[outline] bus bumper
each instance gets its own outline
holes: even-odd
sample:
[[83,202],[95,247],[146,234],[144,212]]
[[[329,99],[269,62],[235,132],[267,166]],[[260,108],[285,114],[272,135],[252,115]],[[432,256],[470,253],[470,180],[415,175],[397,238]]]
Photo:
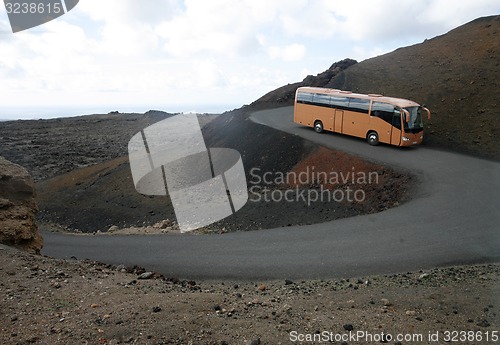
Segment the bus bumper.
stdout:
[[401,146],[405,146],[405,147],[409,146],[418,145],[422,143],[423,139],[423,134],[422,132],[420,133],[413,134],[411,133],[404,133],[403,138],[402,136]]

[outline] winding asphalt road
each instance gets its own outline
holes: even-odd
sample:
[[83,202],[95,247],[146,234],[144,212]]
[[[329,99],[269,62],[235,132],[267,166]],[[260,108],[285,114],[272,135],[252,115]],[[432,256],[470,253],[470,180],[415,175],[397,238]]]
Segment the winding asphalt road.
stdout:
[[80,236],[44,233],[45,244],[42,254],[64,258],[75,256],[80,259],[87,258],[115,264],[138,265],[171,276],[194,279],[213,279],[226,278],[250,280],[263,279],[320,279],[394,273],[453,264],[500,262],[500,163],[422,147],[404,149],[381,145],[374,148],[362,140],[331,133],[317,134],[311,129],[292,123],[293,107],[255,112],[251,117],[253,121],[300,136],[325,146],[351,153],[373,161],[410,170],[422,180],[421,187],[413,200],[401,206],[380,213],[338,220],[321,224],[217,235],[86,236]]

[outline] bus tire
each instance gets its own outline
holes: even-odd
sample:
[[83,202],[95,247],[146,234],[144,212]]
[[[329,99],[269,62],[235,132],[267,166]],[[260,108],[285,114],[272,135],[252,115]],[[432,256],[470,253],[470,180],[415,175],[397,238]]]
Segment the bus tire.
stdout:
[[369,131],[371,132],[368,132],[366,139],[369,144],[373,146],[375,146],[379,144],[379,138],[378,133],[374,131]]
[[322,122],[318,120],[319,121],[315,121],[314,126],[314,130],[318,133],[322,133],[323,131],[323,126]]

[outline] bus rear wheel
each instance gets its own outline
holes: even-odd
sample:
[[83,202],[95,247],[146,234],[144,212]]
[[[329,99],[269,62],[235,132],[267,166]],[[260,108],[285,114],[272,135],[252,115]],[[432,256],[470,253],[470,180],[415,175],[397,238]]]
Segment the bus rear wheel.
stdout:
[[321,121],[316,121],[314,124],[314,130],[318,133],[324,132],[323,131],[323,125]]
[[370,145],[375,146],[379,144],[379,137],[377,132],[373,131],[372,131],[367,134],[367,141]]

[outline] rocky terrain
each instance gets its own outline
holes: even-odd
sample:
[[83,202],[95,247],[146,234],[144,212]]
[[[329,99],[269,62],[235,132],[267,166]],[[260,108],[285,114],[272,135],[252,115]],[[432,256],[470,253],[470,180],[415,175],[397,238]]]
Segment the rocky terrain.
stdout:
[[[66,261],[30,255],[0,245],[0,344],[6,344],[254,344],[328,343],[341,344],[442,344],[446,343],[495,344],[491,337],[500,331],[499,265],[481,265],[469,267],[456,266],[394,275],[318,281],[184,281],[148,272],[138,267],[111,266],[87,261]],[[473,340],[454,342],[445,340],[454,331],[464,331]],[[300,336],[313,338],[320,335],[327,337],[315,342],[298,341]],[[429,341],[429,335],[438,333],[438,341]],[[363,337],[357,339],[348,337],[362,332]],[[410,338],[397,340],[398,334]]]
[[134,134],[146,127],[173,114],[157,111],[149,111],[144,114],[124,114],[113,112],[107,114],[50,119],[7,121],[1,122],[0,129],[0,155],[27,168],[36,182],[72,171],[76,169],[104,162],[127,154],[127,143]]
[[24,250],[39,253],[43,245],[43,240],[38,230],[35,218],[38,210],[35,200],[36,193],[35,186],[32,178],[24,168],[7,160],[0,156],[0,243],[11,245]]

